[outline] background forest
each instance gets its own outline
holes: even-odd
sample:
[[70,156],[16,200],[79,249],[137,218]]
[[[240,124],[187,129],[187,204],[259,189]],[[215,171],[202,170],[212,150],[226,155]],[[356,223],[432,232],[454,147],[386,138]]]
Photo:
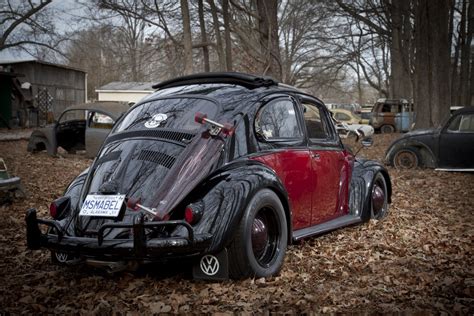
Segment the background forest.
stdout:
[[353,0],[279,0],[168,0],[32,1],[1,0],[0,52],[7,51],[11,54],[23,51],[39,59],[85,69],[88,74],[88,96],[94,97],[96,88],[112,81],[157,82],[182,75],[206,71],[238,71],[272,76],[284,83],[294,85],[321,98],[326,102],[373,103],[377,97],[410,99],[415,103],[417,128],[436,126],[449,111],[450,106],[473,105],[474,77],[472,34],[474,27],[474,4],[468,0]]

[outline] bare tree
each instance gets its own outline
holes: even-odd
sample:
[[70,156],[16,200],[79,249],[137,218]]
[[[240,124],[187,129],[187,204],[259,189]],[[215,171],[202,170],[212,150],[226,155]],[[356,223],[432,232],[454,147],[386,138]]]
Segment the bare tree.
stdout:
[[[207,37],[205,21],[204,16],[204,9],[203,0],[198,0],[198,6],[199,22],[201,34],[201,41],[204,43],[208,42],[207,41]],[[204,71],[209,73],[210,69],[209,56],[209,49],[207,45],[203,45],[202,50],[203,48],[203,55]]]
[[263,66],[262,73],[273,77],[281,81],[281,74],[282,72],[280,50],[278,34],[278,0],[256,0],[256,4],[258,17],[258,21],[259,41],[261,53],[265,61]]
[[448,0],[431,1],[427,0],[417,0],[415,14],[415,105],[417,114],[415,120],[415,128],[426,128],[439,125],[444,117],[448,114],[450,104],[449,65],[450,63],[448,35],[449,31],[449,4]]
[[468,3],[464,0],[461,20],[459,32],[461,55],[461,60],[459,82],[460,89],[459,93],[458,104],[463,106],[470,105],[471,95],[469,78],[470,80],[470,73],[472,61],[472,55],[471,50],[474,27],[474,4],[471,2]]
[[191,28],[190,24],[190,20],[189,9],[187,0],[180,0],[181,6],[182,21],[183,31],[183,43],[184,51],[185,73],[188,75],[193,73],[193,66],[192,45]]
[[224,30],[225,50],[226,70],[228,71],[232,71],[232,48],[230,24],[230,17],[229,0],[223,0],[222,5],[223,16],[224,24]]
[[20,49],[27,50],[32,47],[36,46],[40,46],[56,52],[61,53],[59,46],[64,39],[55,36],[55,32],[54,25],[51,20],[52,18],[46,8],[53,0],[42,0],[38,2],[28,1],[3,0],[0,5],[0,51],[7,49]]

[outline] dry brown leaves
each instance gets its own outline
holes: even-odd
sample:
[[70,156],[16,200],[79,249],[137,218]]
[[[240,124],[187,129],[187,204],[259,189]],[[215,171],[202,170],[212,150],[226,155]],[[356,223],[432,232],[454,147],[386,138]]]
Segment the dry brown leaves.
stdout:
[[[138,274],[123,273],[109,276],[86,267],[63,268],[51,265],[47,251],[28,251],[25,246],[24,212],[29,207],[39,207],[41,217],[46,215],[50,201],[61,194],[65,186],[92,161],[85,158],[67,155],[62,158],[50,158],[44,152],[33,156],[26,152],[26,141],[0,142],[0,154],[6,161],[12,173],[21,177],[29,195],[26,199],[17,200],[10,206],[0,207],[0,312],[27,313],[109,313],[114,312],[138,314],[167,313],[292,312],[296,313],[365,312],[374,313],[397,312],[425,312],[474,313],[474,234],[474,174],[437,172],[432,170],[398,171],[390,168],[394,193],[389,215],[386,219],[340,230],[290,247],[280,277],[211,283],[193,281],[184,273],[165,265],[154,266]],[[374,147],[362,151],[359,155],[381,160],[386,147],[397,135],[376,135]]]

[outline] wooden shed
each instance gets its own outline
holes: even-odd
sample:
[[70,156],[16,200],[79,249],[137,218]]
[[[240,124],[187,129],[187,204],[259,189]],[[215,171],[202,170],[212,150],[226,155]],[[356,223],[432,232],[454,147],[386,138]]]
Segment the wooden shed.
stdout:
[[87,75],[85,71],[67,66],[36,60],[0,60],[0,73],[2,84],[9,85],[10,89],[1,89],[0,94],[11,94],[9,95],[0,95],[0,100],[10,100],[10,104],[2,102],[1,106],[4,112],[9,112],[7,107],[11,109],[11,115],[7,120],[11,125],[30,126],[35,126],[41,121],[42,109],[41,97],[48,100],[50,116],[57,118],[62,111],[67,107],[74,104],[87,102]]

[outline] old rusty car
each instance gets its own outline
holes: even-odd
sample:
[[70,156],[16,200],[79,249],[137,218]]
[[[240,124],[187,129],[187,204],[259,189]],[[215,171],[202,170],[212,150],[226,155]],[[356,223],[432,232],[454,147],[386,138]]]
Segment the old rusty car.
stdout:
[[[35,209],[29,209],[26,216],[28,245],[30,249],[49,248],[55,261],[67,263],[82,262],[116,271],[144,263],[188,259],[195,278],[210,279],[265,277],[278,274],[282,267],[288,245],[296,241],[346,226],[386,216],[391,197],[391,183],[387,170],[377,162],[355,157],[341,142],[329,112],[321,101],[290,86],[282,85],[270,78],[237,73],[206,73],[182,77],[154,85],[156,91],[135,105],[117,122],[90,168],[75,179],[66,190],[63,197],[52,202],[50,209],[52,219],[39,219]],[[48,226],[47,232],[41,231],[39,226]]]
[[96,155],[100,147],[118,118],[130,108],[126,103],[101,101],[99,102],[86,103],[71,106],[65,109],[54,123],[42,128],[33,131],[30,137],[27,149],[30,152],[36,152],[46,150],[49,155],[56,156],[60,147],[70,153],[75,153],[76,151],[85,150],[87,157],[92,158]]
[[386,151],[385,160],[387,164],[402,169],[408,169],[422,167],[446,171],[474,171],[474,107],[464,107],[452,113],[452,115],[446,119],[444,124],[437,128],[422,130],[416,130],[408,133],[393,142]]

